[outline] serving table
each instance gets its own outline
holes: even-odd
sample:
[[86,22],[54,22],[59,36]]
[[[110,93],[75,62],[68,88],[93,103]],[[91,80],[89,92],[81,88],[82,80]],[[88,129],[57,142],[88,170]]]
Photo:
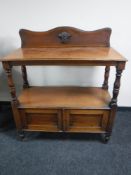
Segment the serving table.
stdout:
[[[21,48],[17,49],[11,54],[2,59],[3,66],[6,72],[12,100],[12,108],[17,129],[20,137],[24,138],[25,131],[35,131],[81,133],[100,133],[104,135],[104,141],[106,142],[109,140],[112,130],[117,108],[117,98],[119,93],[121,74],[125,67],[126,59],[116,51],[110,47],[110,40],[111,28],[105,28],[94,31],[85,31],[70,27],[58,27],[48,31],[42,32],[35,32],[24,29],[20,30],[21,43]],[[43,86],[45,87],[30,86],[28,81],[26,68],[27,64],[29,66],[49,65],[70,66],[105,66],[104,81],[102,87],[83,87],[69,86],[62,87]],[[12,76],[12,70],[13,66],[21,66],[23,81],[23,89],[20,95],[17,98],[15,87]],[[116,76],[114,84],[112,97],[108,91],[108,83],[110,68],[112,66],[116,67]],[[83,75],[87,78],[92,75]],[[37,74],[33,79],[38,78]]]

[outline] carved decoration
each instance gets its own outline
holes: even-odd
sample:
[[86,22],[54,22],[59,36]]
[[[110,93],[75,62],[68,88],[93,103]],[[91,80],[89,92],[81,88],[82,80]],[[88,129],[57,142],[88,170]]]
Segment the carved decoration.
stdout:
[[67,43],[71,37],[70,33],[66,32],[61,32],[58,36],[62,43]]

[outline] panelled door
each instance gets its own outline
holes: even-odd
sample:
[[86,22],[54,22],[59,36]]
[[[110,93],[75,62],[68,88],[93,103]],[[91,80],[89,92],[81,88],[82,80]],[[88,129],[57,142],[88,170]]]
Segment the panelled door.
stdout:
[[82,110],[73,109],[69,110],[65,110],[64,112],[63,119],[63,125],[64,131],[71,132],[96,132],[94,133],[104,132],[106,129],[108,123],[109,115],[109,111],[107,110]]
[[61,110],[53,109],[18,109],[20,110],[22,125],[23,123],[23,128],[26,130],[33,130],[44,131],[57,132],[62,130],[62,119]]
[[49,131],[54,132],[59,132],[63,131],[68,132],[91,132],[98,133],[106,131],[106,128],[108,123],[109,115],[109,110],[97,110],[73,109],[66,109],[62,110],[58,109],[19,109],[20,111],[21,121],[24,129],[27,130]]

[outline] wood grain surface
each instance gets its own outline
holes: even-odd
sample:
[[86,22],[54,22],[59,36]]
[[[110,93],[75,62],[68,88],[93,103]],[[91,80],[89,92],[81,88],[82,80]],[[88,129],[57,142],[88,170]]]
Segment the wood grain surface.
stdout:
[[3,59],[3,61],[28,61],[42,60],[43,62],[46,61],[55,61],[60,60],[64,61],[68,60],[81,61],[87,60],[92,61],[98,60],[99,61],[126,61],[125,58],[112,48],[100,47],[73,47],[71,48],[24,48],[20,48],[15,51]]
[[[30,48],[35,47],[33,48],[54,47],[70,47],[78,46],[96,47],[94,46],[109,47],[110,45],[110,41],[111,29],[109,28],[105,28],[93,31],[86,31],[82,30],[72,27],[66,26],[62,26],[64,27],[57,27],[50,30],[41,32],[37,31],[38,32],[22,29],[20,30],[21,44],[22,48]],[[66,35],[70,35],[70,38],[65,42],[64,42],[60,39],[59,35],[63,34],[67,33],[66,34],[63,39],[65,40],[66,39]]]
[[22,108],[68,108],[108,108],[109,110],[109,103],[111,99],[109,94],[108,91],[101,88],[77,87],[32,87],[30,88],[24,89],[18,98],[20,105],[19,107]]

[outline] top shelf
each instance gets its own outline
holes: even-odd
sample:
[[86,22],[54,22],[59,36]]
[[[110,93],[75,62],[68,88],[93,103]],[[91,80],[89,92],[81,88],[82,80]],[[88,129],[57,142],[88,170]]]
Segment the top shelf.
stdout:
[[57,63],[57,61],[62,62],[74,61],[76,62],[81,61],[81,63],[86,61],[87,62],[103,61],[105,62],[114,61],[112,62],[125,61],[123,62],[127,61],[125,58],[112,48],[108,47],[67,47],[65,48],[20,48],[16,50],[12,53],[10,54],[6,57],[1,60],[4,61],[15,61],[19,62],[24,61],[41,61],[50,63],[52,62]]

